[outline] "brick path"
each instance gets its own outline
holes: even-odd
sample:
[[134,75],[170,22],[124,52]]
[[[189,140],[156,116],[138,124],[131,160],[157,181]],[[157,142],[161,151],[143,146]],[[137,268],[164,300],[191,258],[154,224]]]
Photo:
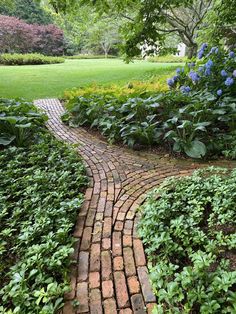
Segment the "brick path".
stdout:
[[66,296],[67,300],[78,300],[80,305],[75,312],[72,307],[71,301],[67,302],[63,310],[63,314],[79,313],[104,314],[137,314],[150,313],[155,301],[148,278],[146,259],[142,243],[137,234],[136,229],[138,220],[137,207],[143,203],[146,193],[161,182],[167,177],[185,175],[191,172],[196,165],[182,162],[178,163],[149,154],[145,154],[114,146],[110,146],[106,143],[93,136],[81,128],[69,128],[61,122],[60,117],[64,110],[58,99],[36,100],[36,105],[44,109],[49,116],[48,127],[56,137],[70,143],[79,144],[78,151],[83,158],[91,181],[90,186],[86,192],[84,204],[80,210],[74,233],[76,241],[71,277],[72,292]]

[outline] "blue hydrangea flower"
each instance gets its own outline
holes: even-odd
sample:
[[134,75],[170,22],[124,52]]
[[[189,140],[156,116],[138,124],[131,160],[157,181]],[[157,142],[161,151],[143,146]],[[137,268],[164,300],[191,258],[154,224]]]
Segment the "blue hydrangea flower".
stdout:
[[179,75],[176,75],[172,78],[174,82],[178,81],[179,77]]
[[167,83],[169,87],[173,87],[175,83],[173,79],[174,78],[169,78],[168,80],[167,78]]
[[229,52],[229,57],[232,58],[236,57],[235,56],[235,53],[232,51]]
[[218,52],[218,48],[216,47],[212,47],[210,51],[210,54],[214,54],[213,53],[217,54]]
[[192,89],[188,86],[181,86],[180,89],[182,93],[189,93],[191,90]]
[[225,81],[225,85],[229,87],[229,86],[233,85],[234,81],[234,79],[230,77],[228,77]]
[[198,72],[203,72],[204,68],[205,67],[201,66],[198,68]]
[[236,77],[236,70],[233,71],[233,76]]
[[221,72],[221,76],[224,77],[226,77],[228,75],[227,72],[223,69]]
[[204,55],[205,49],[209,46],[205,43],[203,43],[198,53],[198,58],[201,59]]
[[205,67],[210,69],[213,65],[214,64],[212,60],[210,59],[206,62]]
[[205,73],[206,76],[210,76],[211,74],[211,69],[210,68],[206,68]]
[[217,90],[217,95],[220,96],[224,93],[223,92],[222,89],[218,89],[220,90]]
[[200,77],[199,76],[196,72],[192,71],[189,73],[189,76],[193,82],[195,82],[199,81]]

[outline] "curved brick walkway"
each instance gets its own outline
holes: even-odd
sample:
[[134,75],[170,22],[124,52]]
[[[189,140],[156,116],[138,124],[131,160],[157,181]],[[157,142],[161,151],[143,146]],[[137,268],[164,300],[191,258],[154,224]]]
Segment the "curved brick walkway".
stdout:
[[155,301],[148,278],[146,260],[142,243],[137,234],[136,229],[138,219],[137,208],[144,200],[146,193],[161,182],[167,177],[185,175],[191,172],[196,165],[183,162],[179,164],[158,158],[154,155],[147,155],[114,146],[110,146],[106,143],[93,136],[81,128],[72,129],[61,123],[60,116],[65,110],[57,99],[35,100],[35,104],[46,111],[49,117],[47,125],[56,137],[70,143],[79,144],[78,150],[85,162],[88,174],[91,179],[90,187],[87,189],[84,203],[78,214],[78,218],[74,234],[76,241],[74,259],[71,275],[72,292],[65,297],[69,300],[78,300],[80,305],[75,312],[70,301],[67,302],[63,310],[63,314],[79,313],[104,314],[128,314],[133,313],[137,314],[150,313]]

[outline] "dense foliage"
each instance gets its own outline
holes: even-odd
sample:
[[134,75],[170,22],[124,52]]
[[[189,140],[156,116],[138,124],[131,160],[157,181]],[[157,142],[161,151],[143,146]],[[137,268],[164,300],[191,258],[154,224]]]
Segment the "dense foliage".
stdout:
[[236,245],[236,170],[231,171],[224,169],[212,168],[195,172],[193,176],[179,179],[170,179],[166,181],[158,188],[151,193],[141,210],[142,216],[139,228],[139,232],[146,246],[146,251],[148,255],[150,274],[154,291],[157,296],[157,307],[153,313],[195,313],[210,314],[235,313],[236,309],[235,289],[236,285],[236,257],[235,253]]
[[5,53],[5,52],[12,53],[14,52],[19,53],[27,53],[34,52],[41,53],[47,55],[62,55],[64,47],[64,39],[63,32],[57,27],[53,25],[48,25],[28,24],[22,20],[18,19],[18,18],[0,15],[0,27],[1,31],[0,42],[0,52]]
[[183,57],[172,55],[165,55],[163,56],[151,56],[147,58],[149,59],[146,59],[150,62],[163,63],[177,63],[177,62],[181,63],[185,63],[187,61],[187,57]]
[[20,146],[27,146],[38,137],[38,133],[42,130],[43,123],[46,119],[46,116],[41,113],[34,107],[32,103],[27,102],[19,100],[0,99],[0,147],[3,146],[13,145]]
[[37,53],[27,54],[16,54],[18,53],[12,54],[6,53],[0,55],[0,64],[5,65],[32,65],[49,64],[64,63],[65,59],[61,57],[45,56],[41,54]]
[[[8,314],[18,313],[23,314],[49,314],[56,313],[63,305],[63,294],[70,289],[68,274],[71,254],[73,250],[73,239],[71,234],[75,223],[77,214],[83,200],[82,193],[86,185],[85,171],[81,160],[75,150],[56,140],[46,132],[38,129],[37,136],[29,142],[23,142],[23,147],[16,147],[13,141],[10,147],[5,148],[1,145],[0,156],[0,233],[1,237],[0,252],[0,312]],[[21,117],[29,120],[32,114],[34,118],[29,129],[34,133],[35,120],[42,125],[44,120],[40,115],[31,104],[9,101],[1,111],[13,120]]]
[[0,2],[0,14],[10,16],[14,16],[23,20],[30,24],[34,24],[45,25],[52,24],[53,22],[52,18],[49,13],[47,13],[39,3],[40,2],[29,0],[12,0],[11,6],[7,5],[3,3],[2,5]]
[[230,158],[235,158],[236,107],[234,100],[227,97],[218,99],[218,97],[207,92],[197,92],[188,94],[177,91],[155,94],[152,92],[146,92],[130,95],[116,95],[107,93],[103,94],[83,94],[71,98],[67,104],[67,111],[62,120],[73,126],[83,125],[96,128],[112,142],[122,142],[132,147],[138,147],[146,145],[159,145],[175,152],[183,152],[193,158],[223,154]]

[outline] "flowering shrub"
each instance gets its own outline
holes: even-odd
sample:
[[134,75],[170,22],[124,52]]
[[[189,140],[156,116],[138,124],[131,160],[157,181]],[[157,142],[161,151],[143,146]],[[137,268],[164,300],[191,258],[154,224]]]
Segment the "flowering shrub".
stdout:
[[175,88],[179,89],[184,93],[188,93],[191,91],[205,90],[219,97],[228,96],[236,96],[236,56],[234,51],[227,51],[214,47],[210,48],[205,42],[201,47],[198,53],[198,58],[192,62],[186,64],[184,68],[177,68],[175,76],[166,81],[170,88]]
[[18,19],[18,18],[0,15],[0,53],[8,52],[12,53],[13,52],[24,53],[37,52],[42,53],[48,55],[62,55],[64,48],[64,37],[63,33],[60,29],[53,25],[46,25],[28,24],[22,20]]

